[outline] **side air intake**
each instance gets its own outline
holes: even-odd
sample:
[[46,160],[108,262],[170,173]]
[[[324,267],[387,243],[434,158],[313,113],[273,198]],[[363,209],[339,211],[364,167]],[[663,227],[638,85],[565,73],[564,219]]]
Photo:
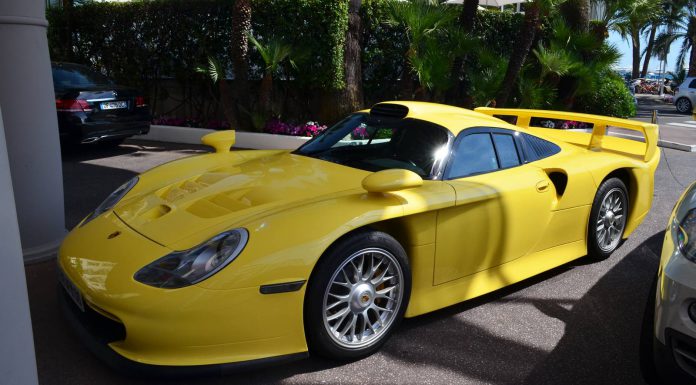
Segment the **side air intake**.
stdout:
[[397,104],[385,103],[380,103],[373,106],[370,111],[370,115],[377,117],[397,119],[401,119],[407,116],[409,111],[408,107],[401,105]]

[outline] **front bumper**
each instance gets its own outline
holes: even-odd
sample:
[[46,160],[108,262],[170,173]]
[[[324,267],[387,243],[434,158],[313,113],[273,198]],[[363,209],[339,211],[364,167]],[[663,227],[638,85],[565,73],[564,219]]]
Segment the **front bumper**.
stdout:
[[262,367],[287,363],[307,357],[308,353],[298,353],[233,363],[190,366],[153,365],[145,364],[125,358],[112,349],[107,345],[111,342],[110,333],[119,333],[120,327],[107,318],[102,316],[92,309],[88,307],[85,312],[81,312],[73,303],[63,288],[61,287],[58,294],[62,313],[81,341],[92,353],[114,370],[134,376],[161,377],[168,377],[175,378],[198,375],[221,375],[251,370]]
[[[211,373],[245,368],[303,357],[307,351],[302,320],[303,289],[295,292],[275,294],[261,294],[259,286],[227,290],[210,290],[195,285],[179,289],[160,289],[141,284],[133,279],[133,274],[149,262],[171,251],[143,237],[128,227],[112,213],[97,217],[85,226],[74,229],[66,238],[59,253],[59,267],[82,294],[85,304],[85,315],[71,302],[64,304],[65,314],[80,336],[95,354],[117,369],[124,369],[141,374],[204,372]],[[110,334],[106,339],[99,331],[104,323],[114,326],[122,325],[123,333]],[[185,366],[201,366],[192,369]]]
[[75,142],[92,142],[129,137],[135,135],[147,134],[150,129],[150,119],[148,115],[136,116],[130,116],[114,120],[90,120],[84,113],[76,112],[58,113],[58,118],[60,137],[64,140]]
[[[661,258],[658,272],[657,289],[655,294],[655,327],[654,331],[655,345],[655,360],[664,378],[676,378],[672,383],[696,383],[696,319],[692,319],[689,315],[689,307],[696,304],[696,264],[685,257],[675,242],[674,227],[675,218],[682,215],[677,213],[683,210],[682,204],[696,185],[693,185],[680,199],[669,220],[669,225],[665,233]],[[686,203],[688,209],[692,208],[691,203]]]

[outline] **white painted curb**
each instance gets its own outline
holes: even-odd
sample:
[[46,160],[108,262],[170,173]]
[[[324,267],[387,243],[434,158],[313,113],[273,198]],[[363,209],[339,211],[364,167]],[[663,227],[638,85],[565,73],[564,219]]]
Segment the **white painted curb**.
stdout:
[[[233,147],[251,149],[295,149],[310,139],[310,137],[301,137],[260,133],[244,132],[236,131],[236,143]],[[201,144],[201,137],[209,133],[216,132],[215,130],[199,128],[158,125],[151,125],[149,133],[145,135],[134,136],[133,139],[152,141],[192,144]]]

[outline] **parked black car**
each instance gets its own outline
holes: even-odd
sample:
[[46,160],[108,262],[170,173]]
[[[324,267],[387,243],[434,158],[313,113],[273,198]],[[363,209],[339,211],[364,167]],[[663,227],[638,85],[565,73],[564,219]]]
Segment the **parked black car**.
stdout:
[[109,145],[117,145],[129,136],[149,133],[151,117],[143,93],[135,89],[117,85],[106,76],[89,68],[78,64],[53,62],[52,71],[61,144],[70,144],[99,142]]

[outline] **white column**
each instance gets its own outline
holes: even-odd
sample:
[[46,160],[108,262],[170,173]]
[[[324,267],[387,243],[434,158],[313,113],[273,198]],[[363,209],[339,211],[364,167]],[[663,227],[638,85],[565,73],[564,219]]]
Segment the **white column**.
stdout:
[[0,305],[0,342],[0,382],[4,384],[38,384],[37,373],[25,275],[15,206],[6,144],[4,139],[2,117],[0,112],[0,222],[2,226],[0,233],[0,244],[2,248],[0,255]]
[[53,255],[65,233],[62,172],[56,112],[46,33],[45,0],[0,0],[0,104],[4,112],[5,136],[24,257],[25,261],[39,260]]

